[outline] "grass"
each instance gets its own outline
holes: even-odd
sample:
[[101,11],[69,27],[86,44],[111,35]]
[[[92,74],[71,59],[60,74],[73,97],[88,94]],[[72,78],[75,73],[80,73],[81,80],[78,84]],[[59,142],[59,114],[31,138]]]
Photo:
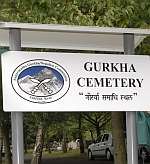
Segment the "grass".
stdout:
[[80,149],[75,149],[77,150],[70,150],[66,153],[64,153],[61,151],[57,151],[49,153],[47,152],[43,153],[43,157],[46,156],[44,157],[55,158],[81,158],[81,156],[79,150]]
[[[48,151],[44,151],[43,154],[43,158],[84,158],[85,156],[85,154],[81,155],[80,152],[80,150],[78,149],[74,150],[70,150],[66,152],[68,153],[64,153],[61,151],[52,151],[50,154]],[[32,156],[32,152],[31,154],[32,151],[28,151],[27,157],[28,156]]]

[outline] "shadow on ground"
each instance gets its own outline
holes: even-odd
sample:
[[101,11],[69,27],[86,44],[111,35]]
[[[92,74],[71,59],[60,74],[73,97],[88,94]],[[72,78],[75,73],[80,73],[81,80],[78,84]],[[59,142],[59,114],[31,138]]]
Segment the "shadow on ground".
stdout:
[[[108,161],[104,159],[96,159],[92,161],[88,160],[87,157],[80,157],[82,158],[76,157],[78,158],[73,157],[57,158],[51,158],[45,157],[42,159],[42,163],[40,164],[114,164],[113,161]],[[25,160],[25,164],[30,164],[31,160],[32,159],[26,158]]]
[[[42,163],[40,164],[114,164],[114,162],[112,161],[107,161],[106,159],[100,158],[96,159],[91,161],[92,160],[88,160],[86,156],[80,158],[78,157],[76,158],[74,157],[57,158],[51,158],[45,157],[42,159]],[[32,159],[28,157],[28,158],[25,159],[25,164],[30,164],[31,160]],[[150,164],[150,161],[145,162],[143,163],[143,161],[139,160],[139,163],[137,164],[146,164]]]

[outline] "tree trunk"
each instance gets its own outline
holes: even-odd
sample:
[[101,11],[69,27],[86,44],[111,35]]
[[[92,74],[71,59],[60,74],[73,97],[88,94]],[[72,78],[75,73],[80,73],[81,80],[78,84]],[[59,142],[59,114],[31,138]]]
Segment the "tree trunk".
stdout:
[[94,131],[90,130],[91,138],[92,142],[94,142],[94,139],[93,132]]
[[42,125],[39,125],[38,128],[36,139],[35,147],[34,148],[33,155],[32,159],[31,164],[40,164],[41,162],[42,156],[43,146],[44,140],[43,142],[44,138],[44,129]]
[[9,135],[9,128],[4,126],[3,125],[2,132],[4,136],[4,140],[5,152],[5,156],[4,161],[5,159],[5,164],[12,164],[12,161],[10,147],[10,142],[9,138],[10,140]]
[[125,137],[123,127],[124,127],[123,118],[123,114],[125,113],[121,112],[112,112],[112,128],[113,136],[114,152],[114,163],[116,164],[120,164],[121,161],[121,164],[127,164],[126,159],[126,154],[125,141]]
[[3,143],[3,139],[2,130],[0,126],[0,164],[2,164],[2,153]]
[[80,131],[79,136],[80,141],[79,139],[80,147],[80,152],[81,154],[84,153],[84,144],[82,134]]
[[79,123],[79,137],[80,141],[79,139],[80,147],[80,153],[84,153],[84,145],[82,133],[82,116],[80,112],[79,114],[79,121],[78,119]]
[[100,137],[100,133],[101,135],[99,125],[98,125],[95,127],[96,129],[97,141]]
[[28,150],[27,143],[27,137],[26,136],[28,135],[25,129],[25,126],[24,129],[24,153],[27,154],[27,148]]
[[28,153],[27,148],[27,144],[28,143],[24,142],[24,153],[27,154]]
[[63,133],[63,142],[62,147],[63,153],[66,153],[67,151],[67,147],[66,134],[66,130],[64,128]]

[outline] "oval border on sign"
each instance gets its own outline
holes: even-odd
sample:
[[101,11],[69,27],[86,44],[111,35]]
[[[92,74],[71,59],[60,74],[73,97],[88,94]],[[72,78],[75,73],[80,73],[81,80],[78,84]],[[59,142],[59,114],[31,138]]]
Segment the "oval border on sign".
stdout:
[[[19,96],[25,100],[35,103],[44,104],[53,102],[58,100],[65,96],[65,95],[68,91],[70,87],[70,79],[69,75],[65,69],[60,65],[52,61],[41,59],[33,59],[35,60],[30,60],[25,62],[21,64],[13,71],[11,79],[11,83],[14,90]],[[34,66],[48,67],[48,68],[56,70],[62,77],[64,81],[64,83],[61,89],[57,92],[53,94],[46,96],[40,96],[32,95],[26,92],[22,89],[18,83],[18,78],[21,73],[25,70],[29,68],[36,67]]]

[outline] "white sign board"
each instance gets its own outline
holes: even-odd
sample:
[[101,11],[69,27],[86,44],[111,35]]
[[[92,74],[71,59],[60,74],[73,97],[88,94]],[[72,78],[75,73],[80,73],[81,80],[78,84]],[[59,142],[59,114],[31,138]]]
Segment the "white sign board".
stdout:
[[4,111],[19,111],[23,112],[28,111],[123,111],[150,110],[150,78],[149,74],[150,68],[150,56],[134,55],[91,54],[46,52],[27,52],[13,51],[2,54],[2,65],[3,99],[3,105]]

